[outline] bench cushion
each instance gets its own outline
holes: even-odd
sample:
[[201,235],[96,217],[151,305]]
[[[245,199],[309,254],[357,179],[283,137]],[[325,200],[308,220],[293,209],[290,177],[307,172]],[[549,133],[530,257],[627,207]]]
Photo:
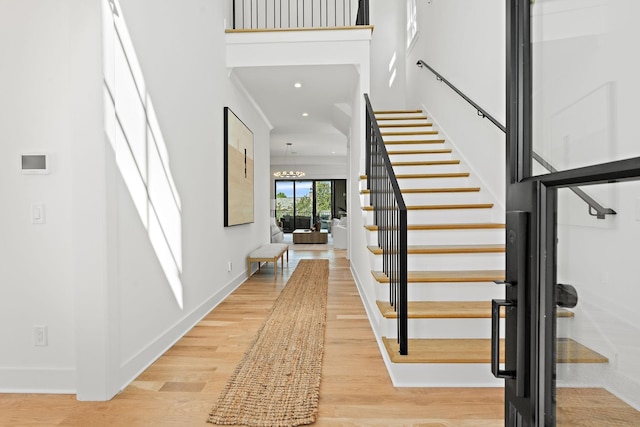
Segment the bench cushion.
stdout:
[[278,256],[288,248],[288,244],[280,243],[273,243],[269,244],[265,244],[260,247],[249,254],[249,258],[270,258]]

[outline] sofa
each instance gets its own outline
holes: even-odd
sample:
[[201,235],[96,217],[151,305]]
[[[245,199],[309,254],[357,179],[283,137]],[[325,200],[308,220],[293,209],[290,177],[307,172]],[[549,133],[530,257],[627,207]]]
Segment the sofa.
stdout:
[[284,239],[284,234],[283,230],[279,227],[276,221],[275,217],[271,217],[270,222],[270,227],[271,243],[279,243],[283,241]]
[[334,249],[347,249],[347,235],[348,229],[347,222],[347,218],[348,217],[344,216],[340,219],[334,218],[332,221],[331,232],[333,239]]

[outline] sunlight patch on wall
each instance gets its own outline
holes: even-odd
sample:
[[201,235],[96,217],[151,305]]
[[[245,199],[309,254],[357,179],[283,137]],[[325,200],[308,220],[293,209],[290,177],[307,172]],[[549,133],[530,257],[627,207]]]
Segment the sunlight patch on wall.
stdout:
[[171,173],[166,145],[150,98],[147,92],[143,74],[117,0],[103,0],[104,49],[104,79],[105,131],[115,155],[116,163],[143,225],[147,231],[148,237],[178,305],[183,309],[183,288],[180,276],[182,271],[182,249],[181,202]]

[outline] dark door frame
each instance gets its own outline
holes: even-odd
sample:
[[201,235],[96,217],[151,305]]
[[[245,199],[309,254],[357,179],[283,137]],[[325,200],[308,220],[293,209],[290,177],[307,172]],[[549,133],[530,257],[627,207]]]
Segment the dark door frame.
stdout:
[[506,0],[507,103],[506,168],[507,251],[506,272],[505,369],[499,373],[505,378],[505,426],[555,426],[555,339],[556,233],[557,189],[574,185],[588,185],[640,179],[640,157],[610,162],[532,177],[532,81],[530,0]]

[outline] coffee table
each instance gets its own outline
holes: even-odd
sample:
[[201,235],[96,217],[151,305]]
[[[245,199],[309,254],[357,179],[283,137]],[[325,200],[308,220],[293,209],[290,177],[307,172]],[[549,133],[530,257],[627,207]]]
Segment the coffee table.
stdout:
[[300,243],[307,244],[326,244],[328,241],[328,230],[313,231],[306,229],[297,229],[292,232],[293,239],[293,243],[296,244]]

